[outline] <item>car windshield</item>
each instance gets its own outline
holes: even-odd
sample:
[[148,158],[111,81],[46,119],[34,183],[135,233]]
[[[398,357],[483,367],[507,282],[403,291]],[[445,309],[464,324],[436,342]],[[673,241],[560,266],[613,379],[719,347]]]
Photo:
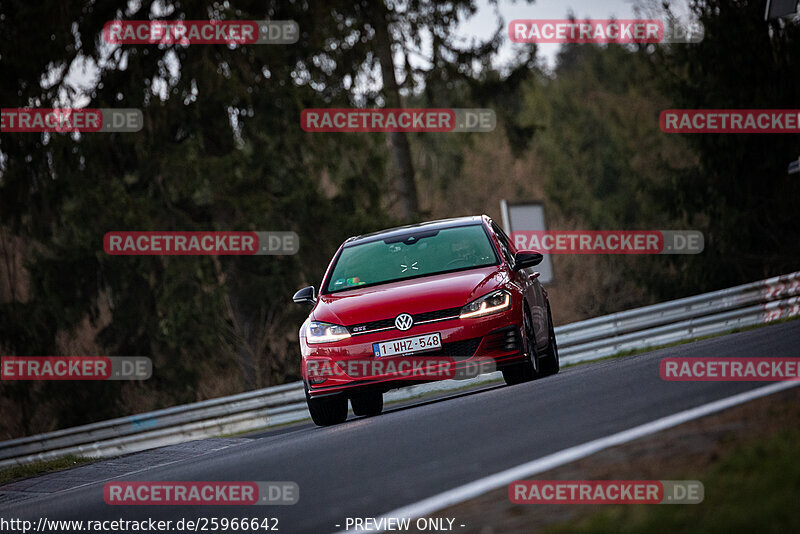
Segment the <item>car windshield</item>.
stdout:
[[343,249],[332,271],[327,287],[328,293],[351,289],[359,286],[380,284],[404,279],[492,265],[497,263],[498,259],[483,226],[479,224],[435,230],[424,230],[411,234],[348,246]]

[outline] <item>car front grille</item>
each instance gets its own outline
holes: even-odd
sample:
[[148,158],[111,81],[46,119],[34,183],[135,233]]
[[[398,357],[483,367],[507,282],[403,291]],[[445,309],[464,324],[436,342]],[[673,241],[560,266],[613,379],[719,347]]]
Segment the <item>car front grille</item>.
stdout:
[[[351,335],[359,335],[384,330],[395,329],[394,318],[385,319],[350,325],[346,327]],[[414,325],[455,318],[459,316],[461,308],[457,307],[427,312],[425,312],[412,315],[414,323]]]
[[416,354],[413,356],[424,356],[428,355],[433,356],[440,356],[449,357],[455,359],[467,359],[472,357],[477,350],[482,338],[480,337],[448,343],[443,343],[441,351],[438,351],[430,353]]

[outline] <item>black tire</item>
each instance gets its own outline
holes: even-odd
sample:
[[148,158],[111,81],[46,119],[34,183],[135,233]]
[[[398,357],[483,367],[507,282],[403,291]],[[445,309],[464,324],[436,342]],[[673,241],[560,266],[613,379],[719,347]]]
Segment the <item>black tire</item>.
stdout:
[[539,377],[540,373],[539,357],[535,345],[535,339],[532,320],[527,305],[523,315],[523,349],[525,356],[522,362],[507,366],[502,369],[503,378],[507,385],[514,385],[534,380]]
[[348,413],[347,406],[347,398],[341,394],[317,398],[311,398],[306,389],[306,399],[309,411],[314,423],[319,426],[329,426],[339,424],[345,421]]
[[560,362],[557,344],[549,302],[547,304],[547,309],[549,325],[549,343],[547,351],[541,362],[541,377],[550,376],[558,373],[560,369]]
[[370,392],[367,392],[355,394],[350,400],[354,414],[358,416],[366,416],[368,417],[380,415],[382,413],[383,405],[383,397],[381,392],[377,391]]

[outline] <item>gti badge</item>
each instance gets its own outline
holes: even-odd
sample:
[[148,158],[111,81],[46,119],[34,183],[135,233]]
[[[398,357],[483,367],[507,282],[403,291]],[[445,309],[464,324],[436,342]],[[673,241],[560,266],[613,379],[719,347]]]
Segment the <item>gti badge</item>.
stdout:
[[396,317],[394,322],[395,326],[398,330],[405,331],[409,330],[413,325],[413,320],[412,316],[407,313],[402,313]]

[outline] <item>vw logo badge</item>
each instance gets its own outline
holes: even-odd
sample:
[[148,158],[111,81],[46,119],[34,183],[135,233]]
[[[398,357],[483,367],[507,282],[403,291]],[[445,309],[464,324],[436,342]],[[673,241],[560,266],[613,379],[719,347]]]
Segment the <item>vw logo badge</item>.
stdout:
[[405,331],[409,330],[413,325],[413,319],[411,315],[407,313],[402,313],[396,317],[394,322],[395,326],[398,330]]

